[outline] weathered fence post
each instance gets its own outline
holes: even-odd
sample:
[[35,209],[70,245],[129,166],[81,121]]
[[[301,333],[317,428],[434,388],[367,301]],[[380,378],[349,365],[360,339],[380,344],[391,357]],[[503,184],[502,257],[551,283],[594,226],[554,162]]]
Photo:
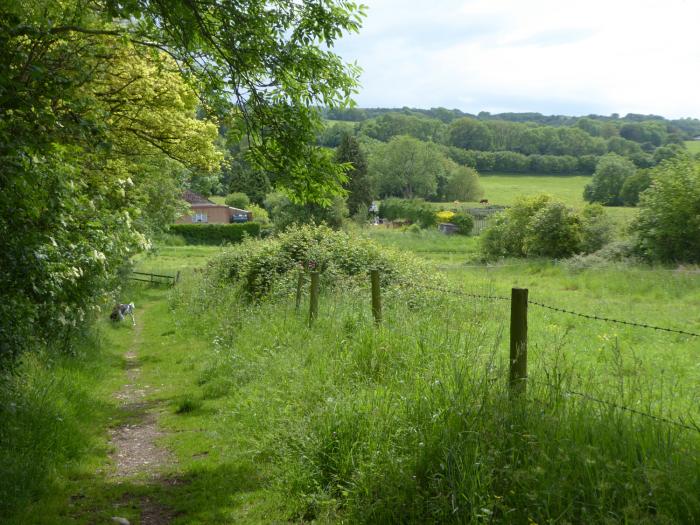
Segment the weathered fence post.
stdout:
[[381,291],[380,284],[380,277],[379,270],[370,270],[371,284],[372,313],[377,324],[381,324],[382,318]]
[[510,350],[509,384],[513,394],[521,394],[526,391],[527,369],[527,319],[528,289],[513,288],[511,298]]
[[178,270],[175,277],[173,284],[173,286],[179,282],[180,278],[180,271]]
[[304,271],[300,270],[298,275],[298,279],[296,291],[295,309],[297,313],[300,309],[303,290],[304,276]]
[[311,273],[310,296],[309,323],[310,324],[317,318],[318,314],[319,285],[320,280],[319,277],[319,272],[315,271]]

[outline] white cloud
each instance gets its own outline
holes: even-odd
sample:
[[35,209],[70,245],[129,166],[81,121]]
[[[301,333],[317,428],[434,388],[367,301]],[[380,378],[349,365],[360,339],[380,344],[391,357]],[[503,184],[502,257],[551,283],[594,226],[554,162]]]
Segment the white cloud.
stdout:
[[362,77],[363,89],[357,99],[360,106],[458,107],[466,111],[533,111],[574,114],[626,112],[654,113],[672,117],[700,116],[700,34],[696,27],[700,17],[700,3],[696,0],[668,0],[664,2],[647,0],[509,0],[433,1],[364,0],[369,4],[368,16],[361,32],[340,42],[336,49],[348,62],[356,60],[364,70]]

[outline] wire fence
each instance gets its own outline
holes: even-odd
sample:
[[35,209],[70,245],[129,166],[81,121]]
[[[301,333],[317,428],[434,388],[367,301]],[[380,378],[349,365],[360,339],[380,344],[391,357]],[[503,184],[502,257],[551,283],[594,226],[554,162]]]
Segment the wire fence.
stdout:
[[[603,406],[649,419],[684,430],[700,433],[700,426],[691,418],[679,418],[675,419],[647,412],[577,390],[567,388],[527,376],[527,356],[525,351],[525,362],[517,365],[521,369],[514,374],[513,343],[513,330],[517,323],[513,323],[515,292],[524,290],[514,289],[512,298],[491,293],[474,293],[460,289],[412,284],[403,288],[422,290],[428,292],[462,298],[476,299],[484,301],[504,303],[511,302],[511,344],[510,379],[511,387],[518,386],[517,391],[524,390],[523,386],[529,383],[540,383],[559,393]],[[525,303],[529,305],[589,320],[620,324],[636,328],[653,330],[693,337],[700,337],[698,333],[688,330],[664,327],[577,312],[549,305],[539,301],[528,300],[525,290]],[[371,285],[372,311],[375,322],[383,328],[403,337],[409,337],[405,332],[383,321],[381,306],[381,292],[379,288],[379,280],[375,270]],[[527,346],[527,340],[516,342],[515,349],[520,344]],[[359,294],[355,294],[352,301],[354,305],[359,298]],[[310,323],[318,314],[318,310],[310,317]],[[311,290],[318,300],[318,291]],[[524,307],[525,323],[528,310]],[[335,317],[336,304],[333,308]],[[367,304],[366,297],[363,302]],[[410,335],[415,338],[415,334]]]
[[598,398],[585,393],[560,387],[549,382],[539,380],[530,378],[529,381],[541,384],[555,391],[566,395],[573,396],[611,408],[654,420],[661,423],[672,425],[681,429],[694,431],[700,433],[700,426],[693,419],[689,424],[682,420],[676,420],[646,412],[611,401]]
[[[538,301],[528,300],[528,304],[554,311],[592,320],[614,323],[641,328],[680,334],[692,337],[700,337],[700,334],[686,330],[663,327],[631,321],[615,319],[602,316],[581,313],[566,309],[552,306]],[[456,296],[474,298],[486,300],[511,301],[511,297],[470,293],[465,291],[450,289],[439,287],[433,287],[418,285],[412,285],[413,288],[443,293],[448,293]]]
[[606,317],[581,313],[548,305],[540,302],[529,300],[528,303],[539,307],[583,318],[600,321],[625,325],[641,328],[650,329],[658,331],[662,331],[695,337],[700,337],[700,334],[684,330],[663,327],[630,321],[614,319]]

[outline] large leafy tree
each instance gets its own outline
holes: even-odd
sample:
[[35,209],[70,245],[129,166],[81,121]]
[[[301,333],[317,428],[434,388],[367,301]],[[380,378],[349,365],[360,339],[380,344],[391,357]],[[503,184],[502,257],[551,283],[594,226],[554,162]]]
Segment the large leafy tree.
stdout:
[[445,186],[444,194],[439,196],[441,199],[449,201],[457,200],[464,201],[475,200],[484,193],[480,186],[478,173],[475,169],[463,166],[456,166],[453,170]]
[[652,183],[648,189],[641,193],[639,205],[640,209],[639,215],[632,228],[637,235],[639,250],[649,259],[664,262],[683,262],[700,263],[700,162],[687,156],[679,156],[665,162],[651,170]]
[[612,153],[602,157],[598,162],[596,169],[591,181],[584,189],[584,199],[592,203],[596,202],[608,206],[616,206],[624,204],[621,195],[621,191],[626,179],[636,173],[636,167],[631,161],[616,154]]
[[433,196],[436,192],[438,177],[444,174],[447,160],[436,145],[420,141],[410,136],[397,136],[374,151],[371,161],[371,167],[378,191],[381,197],[394,196],[408,198]]
[[346,66],[328,49],[343,32],[358,29],[360,10],[352,2],[332,2],[147,0],[6,0],[0,4],[0,119],[0,280],[5,296],[0,305],[0,355],[9,355],[34,344],[65,342],[114,285],[115,272],[129,255],[147,245],[147,235],[170,221],[178,213],[178,195],[185,181],[195,175],[205,178],[219,167],[221,156],[214,146],[218,125],[225,124],[232,135],[249,137],[252,159],[295,198],[323,201],[344,182],[343,169],[333,162],[331,154],[313,147],[319,119],[315,105],[343,105],[356,87],[355,68]]
[[483,122],[471,118],[465,117],[453,122],[449,127],[448,136],[449,143],[454,146],[466,149],[471,149],[489,151],[493,149],[494,141],[493,131]]
[[284,187],[294,199],[328,202],[344,181],[342,168],[333,162],[330,152],[314,146],[320,125],[319,105],[333,107],[348,104],[356,88],[358,68],[345,64],[330,49],[344,32],[358,31],[362,15],[362,7],[345,0],[306,1],[292,2],[285,0],[243,0],[239,2],[223,2],[216,0],[105,0],[107,11],[120,20],[133,20],[127,26],[120,25],[116,32],[136,42],[163,50],[173,56],[186,74],[196,83],[209,111],[229,117],[230,135],[249,136],[253,158],[269,172],[272,185]]

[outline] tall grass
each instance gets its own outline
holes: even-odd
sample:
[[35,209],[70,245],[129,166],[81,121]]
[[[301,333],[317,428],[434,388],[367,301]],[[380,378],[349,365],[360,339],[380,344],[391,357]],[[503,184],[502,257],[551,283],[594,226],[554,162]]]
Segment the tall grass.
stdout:
[[102,425],[113,410],[101,395],[98,386],[112,371],[116,358],[105,351],[97,330],[83,335],[72,347],[72,354],[55,353],[48,349],[42,352],[25,354],[13,368],[0,377],[0,503],[0,515],[6,518],[15,515],[22,523],[22,513],[36,501],[57,491],[68,475],[104,446]]
[[691,523],[700,520],[700,441],[698,434],[566,394],[584,387],[609,400],[635,399],[664,412],[675,400],[653,398],[625,356],[614,356],[600,364],[612,380],[598,384],[595,367],[579,368],[567,339],[555,334],[537,346],[537,363],[532,370],[528,396],[514,401],[507,392],[504,341],[508,307],[425,294],[416,302],[414,292],[404,291],[385,304],[385,325],[376,328],[369,315],[368,290],[360,289],[323,295],[320,319],[309,328],[304,315],[294,313],[291,297],[233,309],[238,299],[225,289],[202,293],[208,287],[195,280],[174,291],[173,308],[198,308],[196,324],[190,328],[212,337],[216,344],[206,359],[199,383],[204,398],[226,399],[217,431],[259,461],[273,463],[273,484],[289,503],[291,519],[375,523],[439,522],[540,523]]

